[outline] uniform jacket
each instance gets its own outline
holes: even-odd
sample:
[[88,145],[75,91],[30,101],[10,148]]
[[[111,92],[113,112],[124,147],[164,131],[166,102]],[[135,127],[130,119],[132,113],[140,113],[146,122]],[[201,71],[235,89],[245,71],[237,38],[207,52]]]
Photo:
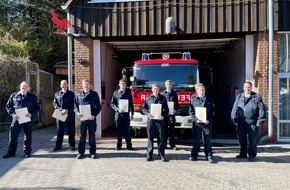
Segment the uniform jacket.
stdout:
[[89,92],[85,93],[84,91],[80,91],[80,92],[76,94],[74,105],[74,109],[75,113],[79,113],[79,105],[90,105],[91,110],[91,114],[96,117],[100,112],[101,110],[101,106],[99,96],[97,92],[90,90]]
[[[119,114],[118,110],[119,108],[119,99],[127,99],[129,104],[128,107],[129,105],[129,112],[131,112],[131,115],[134,115],[134,108],[132,98],[131,91],[129,90],[121,91],[120,89],[115,91],[114,90],[113,96],[112,94],[111,105],[112,109],[116,112],[116,118]],[[128,114],[126,113],[121,113],[124,114]]]
[[192,121],[195,122],[196,122],[198,118],[196,117],[195,112],[195,108],[198,107],[204,107],[206,108],[207,120],[210,122],[208,123],[212,123],[213,117],[214,119],[215,109],[214,104],[212,98],[208,96],[203,97],[201,100],[200,96],[199,98],[197,92],[196,94],[193,94],[190,100],[190,102],[189,113],[192,118]]
[[74,101],[75,95],[72,91],[68,90],[66,92],[60,91],[55,93],[53,104],[54,108],[62,111],[63,109],[68,110],[68,113],[74,113]]
[[156,97],[152,94],[147,97],[146,98],[144,102],[142,110],[143,114],[148,115],[150,112],[151,104],[162,104],[162,108],[161,115],[164,117],[168,116],[169,110],[165,96],[164,96],[160,94],[159,93],[157,97]]
[[265,120],[266,116],[266,112],[264,104],[260,95],[256,94],[255,92],[251,92],[251,94],[249,98],[248,98],[245,103],[245,94],[243,93],[239,94],[236,98],[235,102],[233,106],[231,114],[231,118],[232,118],[234,123],[241,123],[245,122],[248,124],[260,126]]
[[168,93],[165,89],[165,91],[163,91],[162,95],[164,95],[167,100],[167,102],[174,102],[174,110],[176,110],[176,114],[179,114],[180,112],[180,106],[178,100],[178,96],[176,92],[177,91],[172,90],[169,92]]
[[29,113],[33,116],[35,116],[35,115],[38,111],[39,113],[40,107],[38,103],[36,95],[32,94],[34,93],[27,92],[26,95],[22,96],[21,92],[14,92],[10,97],[6,105],[6,109],[9,115],[10,115],[13,117],[15,114],[15,109],[23,108],[27,107]]

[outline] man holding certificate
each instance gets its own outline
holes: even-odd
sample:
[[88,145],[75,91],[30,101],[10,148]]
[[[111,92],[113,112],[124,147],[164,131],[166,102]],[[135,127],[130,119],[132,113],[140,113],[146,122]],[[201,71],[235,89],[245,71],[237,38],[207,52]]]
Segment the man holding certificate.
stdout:
[[72,151],[75,150],[75,121],[74,104],[74,100],[75,96],[73,92],[69,90],[68,89],[68,85],[66,80],[62,80],[60,85],[61,89],[62,90],[56,93],[55,94],[53,104],[54,108],[56,109],[54,113],[55,113],[56,122],[57,126],[57,137],[56,144],[53,150],[54,151],[60,150],[62,147],[63,140],[65,128],[65,126],[67,127],[67,131],[69,144]]
[[[130,90],[126,90],[126,83],[127,83],[125,79],[121,79],[119,82],[119,90],[114,91],[111,101],[111,107],[114,109],[115,113],[115,122],[117,130],[117,143],[116,150],[121,150],[122,144],[122,135],[124,132],[125,141],[126,139],[127,149],[129,150],[133,150],[131,141],[130,128],[130,122],[133,118],[134,113],[134,109],[133,104],[131,92]],[[129,113],[131,112],[131,118],[129,114]]]
[[22,128],[24,132],[24,143],[23,148],[26,158],[30,157],[32,149],[31,148],[32,138],[33,118],[40,109],[37,99],[36,95],[29,92],[30,86],[28,82],[24,81],[20,83],[20,91],[12,94],[9,99],[6,105],[6,109],[9,115],[13,117],[9,133],[9,148],[7,153],[2,157],[5,159],[15,156],[17,148],[17,140]]
[[176,121],[175,118],[175,114],[180,112],[180,108],[178,100],[178,96],[176,92],[172,88],[172,82],[171,80],[167,80],[166,79],[165,84],[166,89],[162,94],[166,97],[169,109],[169,114],[168,116],[164,118],[164,146],[166,149],[167,145],[167,140],[169,135],[169,140],[170,148],[175,150],[177,149],[175,143],[175,125]]
[[147,134],[148,138],[147,153],[147,161],[152,161],[153,159],[153,148],[154,138],[157,133],[158,149],[158,154],[160,158],[163,162],[167,161],[165,157],[164,142],[164,118],[168,116],[169,110],[165,96],[161,95],[159,92],[159,85],[157,84],[153,84],[152,87],[152,94],[147,97],[146,98],[143,107],[142,112],[147,115],[148,118],[147,123]]
[[74,110],[76,114],[76,115],[79,119],[78,123],[79,131],[79,141],[78,150],[79,154],[77,155],[77,159],[81,159],[84,158],[87,131],[88,131],[89,139],[90,150],[89,151],[92,159],[96,159],[96,144],[95,135],[97,127],[96,120],[97,115],[99,114],[101,110],[101,106],[99,97],[98,93],[90,89],[90,82],[88,79],[84,79],[83,81],[82,79],[82,84],[83,90],[76,94],[74,105]]
[[213,156],[211,143],[212,129],[212,122],[214,117],[215,111],[215,109],[213,101],[211,97],[207,96],[205,96],[205,86],[201,83],[195,84],[196,94],[192,95],[191,99],[190,100],[190,105],[189,112],[192,119],[192,130],[193,142],[193,146],[189,160],[194,161],[196,161],[198,156],[198,152],[200,151],[200,139],[202,136],[202,138],[204,145],[204,151],[206,159],[211,163],[213,162]]

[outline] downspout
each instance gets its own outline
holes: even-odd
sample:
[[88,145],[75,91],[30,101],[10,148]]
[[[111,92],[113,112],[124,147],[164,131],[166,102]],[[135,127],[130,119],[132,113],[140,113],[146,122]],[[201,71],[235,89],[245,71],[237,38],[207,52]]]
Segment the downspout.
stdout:
[[260,138],[258,144],[263,144],[264,141],[272,137],[273,135],[273,39],[274,33],[273,20],[273,15],[274,11],[273,6],[273,0],[268,0],[268,11],[269,31],[269,47],[268,52],[269,50],[268,74],[268,135],[266,135]]
[[[72,38],[70,34],[71,29],[70,28],[70,24],[69,27],[67,29],[67,44],[68,48],[67,46],[68,53],[67,51],[68,55],[68,89],[72,91],[74,91],[72,83],[73,78],[72,69]],[[67,12],[67,20],[70,21],[70,15],[68,7],[65,5],[60,7]]]

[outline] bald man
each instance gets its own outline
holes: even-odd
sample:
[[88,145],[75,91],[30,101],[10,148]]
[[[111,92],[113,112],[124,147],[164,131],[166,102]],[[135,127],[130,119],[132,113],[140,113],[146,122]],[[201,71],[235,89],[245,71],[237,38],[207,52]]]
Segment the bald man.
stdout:
[[[24,81],[20,83],[20,91],[18,92],[13,93],[10,97],[6,105],[6,109],[8,113],[12,118],[12,122],[10,127],[9,136],[9,145],[8,152],[2,157],[5,159],[15,156],[17,148],[17,142],[19,134],[20,133],[22,128],[23,128],[24,134],[24,139],[23,148],[25,155],[26,158],[29,158],[31,154],[32,148],[31,150],[32,136],[33,122],[33,118],[40,109],[40,107],[38,103],[37,98],[34,94],[29,92],[30,88],[30,86],[28,82]],[[21,108],[27,108],[28,112],[24,117],[26,117],[30,118],[30,121],[23,123],[19,124],[20,115],[16,115],[16,110]]]
[[64,122],[60,120],[56,119],[57,129],[57,135],[56,144],[53,150],[53,151],[57,151],[61,149],[62,147],[63,139],[65,132],[65,127],[67,128],[68,140],[71,152],[75,150],[75,120],[74,105],[74,101],[75,95],[72,91],[68,90],[68,84],[66,80],[62,80],[60,84],[61,89],[60,91],[55,93],[53,104],[54,108],[60,110],[62,115],[68,115],[65,121]]

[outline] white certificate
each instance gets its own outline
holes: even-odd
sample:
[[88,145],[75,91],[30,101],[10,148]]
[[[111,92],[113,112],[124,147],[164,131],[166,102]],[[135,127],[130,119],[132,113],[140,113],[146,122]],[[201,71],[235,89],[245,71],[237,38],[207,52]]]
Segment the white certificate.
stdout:
[[174,102],[167,102],[169,110],[169,115],[174,115],[173,110],[174,112]]
[[66,114],[62,115],[62,113],[59,109],[55,109],[55,111],[53,113],[52,117],[53,117],[61,121],[65,122],[68,115],[69,114]]
[[88,120],[88,119],[91,115],[91,110],[90,105],[80,105],[79,108],[81,114],[83,114],[83,117],[79,119],[84,120]]
[[129,102],[128,99],[119,99],[119,109],[121,109],[125,112],[127,112],[125,113],[129,112],[128,106]]
[[25,108],[16,109],[15,112],[17,117],[18,116],[19,118],[18,120],[19,124],[20,124],[24,123],[32,121],[31,120],[31,118],[29,117],[24,116],[27,114],[28,114],[28,110],[26,106]]
[[161,113],[162,104],[151,104],[150,109],[150,113],[154,118],[152,119],[157,119],[158,121],[159,117],[160,119]]
[[204,107],[195,107],[195,113],[196,117],[204,123],[205,123],[207,119],[206,108]]

